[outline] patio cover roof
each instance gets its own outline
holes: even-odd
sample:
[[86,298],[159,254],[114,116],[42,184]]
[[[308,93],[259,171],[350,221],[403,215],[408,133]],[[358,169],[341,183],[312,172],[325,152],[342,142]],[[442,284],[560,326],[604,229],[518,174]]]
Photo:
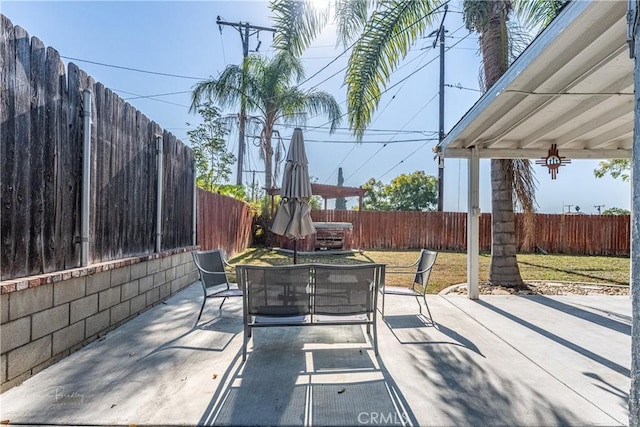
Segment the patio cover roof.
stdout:
[[628,53],[626,20],[627,1],[572,1],[520,56],[492,88],[488,90],[435,148],[445,157],[470,158],[470,147],[477,146],[479,158],[521,158],[538,159],[546,156],[551,144],[556,144],[561,156],[571,159],[584,159],[631,158],[633,126],[633,61]]
[[633,74],[634,64],[629,53],[626,21],[627,1],[587,1],[569,2],[554,20],[531,44],[509,68],[506,72],[480,99],[434,149],[444,157],[468,158],[467,273],[468,298],[479,299],[479,158],[518,158],[539,159],[547,157],[552,144],[556,144],[559,156],[571,159],[585,159],[632,158],[634,115],[634,87]]

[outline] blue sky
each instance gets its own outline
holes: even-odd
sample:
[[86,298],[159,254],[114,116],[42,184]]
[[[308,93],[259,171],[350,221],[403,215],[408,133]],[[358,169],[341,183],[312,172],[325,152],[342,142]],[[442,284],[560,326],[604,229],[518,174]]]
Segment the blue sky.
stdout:
[[[221,33],[215,22],[217,15],[229,22],[248,22],[260,26],[271,26],[271,20],[267,1],[214,1],[200,2],[150,1],[130,2],[58,1],[39,2],[2,0],[0,10],[10,20],[58,51],[66,63],[74,62],[100,82],[115,91],[147,116],[188,144],[186,123],[198,124],[198,116],[188,113],[189,93],[142,98],[138,97],[189,91],[199,79],[217,75],[229,64],[239,64],[242,58],[242,46],[238,30],[224,26]],[[438,50],[431,48],[433,38],[425,38],[417,43],[392,77],[389,86],[396,85],[384,94],[372,123],[361,144],[356,144],[343,123],[342,129],[330,136],[323,118],[310,118],[304,133],[311,177],[324,184],[336,184],[338,167],[343,167],[346,186],[360,186],[372,177],[387,183],[397,175],[422,170],[431,175],[437,175],[437,165],[432,152],[438,127],[438,91],[439,65]],[[580,206],[583,212],[596,213],[595,204],[630,209],[630,184],[609,178],[597,179],[592,175],[598,161],[576,160],[561,170],[554,181],[545,169],[537,166],[539,212],[556,213],[567,210],[566,205]],[[448,33],[446,44],[445,132],[449,131],[479,97],[478,79],[480,64],[477,52],[477,37],[463,28],[459,2],[453,1],[445,22]],[[316,88],[332,93],[346,112],[343,68],[347,64],[348,53],[327,65],[345,50],[335,44],[335,30],[329,26],[303,56],[307,77],[319,73],[304,84],[304,88]],[[467,160],[447,159],[445,165],[445,211],[466,211]],[[481,211],[490,212],[489,160],[482,160],[481,165]],[[255,147],[249,140],[249,155],[245,164],[245,170],[264,170]],[[260,33],[260,54],[272,55],[270,33]],[[69,58],[180,76],[170,77],[98,65]],[[289,142],[293,128],[282,126],[279,130],[286,147]],[[237,134],[234,130],[229,136],[229,149],[237,153]],[[257,48],[257,36],[250,39],[250,49]],[[244,183],[250,183],[253,175],[245,172]],[[257,172],[256,178],[263,183],[264,177]]]

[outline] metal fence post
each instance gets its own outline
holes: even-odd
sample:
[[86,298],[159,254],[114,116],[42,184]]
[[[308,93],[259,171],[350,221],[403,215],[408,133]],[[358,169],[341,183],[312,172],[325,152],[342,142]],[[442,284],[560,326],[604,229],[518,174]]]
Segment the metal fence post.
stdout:
[[163,137],[159,134],[156,138],[157,171],[157,193],[156,216],[155,245],[155,252],[161,252],[162,228],[162,204],[163,182]]
[[87,88],[83,92],[83,108],[82,112],[83,122],[83,152],[82,175],[81,217],[81,266],[87,266],[89,262],[89,239],[90,191],[91,152],[91,93]]

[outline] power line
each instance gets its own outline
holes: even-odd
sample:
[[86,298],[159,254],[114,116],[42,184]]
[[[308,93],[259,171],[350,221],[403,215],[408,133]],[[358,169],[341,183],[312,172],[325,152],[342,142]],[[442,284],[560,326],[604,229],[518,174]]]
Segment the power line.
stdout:
[[[382,95],[402,83],[433,62],[435,58],[420,67],[398,82],[389,87],[379,94]],[[357,144],[356,142],[352,148],[338,164],[325,181],[325,183],[328,182],[331,177],[340,166],[349,156],[354,150]],[[414,119],[417,114],[425,108],[434,99],[437,94],[429,100],[407,123]],[[469,33],[453,45],[447,48],[445,52],[456,46],[468,37],[472,33]],[[387,145],[384,145],[362,165],[355,171],[360,170],[365,164],[383,148]],[[396,167],[403,163],[408,157],[407,157],[387,171],[385,175]],[[321,128],[331,123],[327,122],[310,130]],[[424,143],[419,149],[414,151],[412,154],[416,152],[428,143]],[[355,173],[354,171],[347,179],[353,176]],[[341,116],[343,117],[348,113],[345,113]],[[454,33],[458,31],[461,27],[454,32]]]
[[127,67],[109,64],[88,60],[70,57],[64,56],[61,55],[61,58],[98,65],[113,68],[143,73],[171,77],[187,79],[198,80],[204,80],[207,78],[179,75],[152,71],[139,69],[130,67]]
[[[392,144],[399,143],[420,142],[432,140],[437,140],[437,138],[413,138],[415,139],[389,140],[364,140],[359,142],[362,144]],[[327,140],[309,139],[305,137],[305,143],[312,143],[335,144],[333,143],[341,144],[345,144],[354,143],[354,140]],[[257,137],[254,135],[248,135],[248,137]]]
[[427,142],[423,144],[403,159],[395,165],[393,166],[389,169],[383,174],[379,177],[381,179],[394,169],[402,164],[406,160],[411,157],[417,152],[423,148],[429,143]]
[[[435,58],[422,66],[392,85],[380,92],[380,96],[386,93],[414,75],[419,71],[420,71],[437,59]],[[313,126],[310,130],[318,129],[327,126],[332,122],[328,121],[318,126]],[[456,45],[463,41],[465,39],[463,38],[455,44],[447,48],[446,51],[452,49]],[[345,116],[349,113],[343,113],[341,117]],[[343,105],[346,101],[342,102]]]
[[[347,52],[352,49],[355,44],[360,40],[362,36],[355,41],[347,48],[341,53],[331,61],[310,77],[304,80],[299,86],[307,82],[327,68],[343,55]],[[407,27],[393,36],[398,36],[407,31],[411,28],[416,25],[420,22],[425,18],[437,12],[440,8],[449,3],[449,1],[447,1],[435,9],[427,14],[423,16]],[[327,79],[324,80],[320,83],[314,86],[315,87],[325,82],[329,79],[333,77],[338,73],[346,69],[348,67],[345,67]],[[405,9],[407,8],[409,3],[405,4]]]
[[223,61],[225,65],[225,68],[227,65],[226,55],[225,51],[224,46],[223,34],[221,30],[220,33],[220,41],[222,53],[223,59]]
[[[434,58],[427,63],[420,67],[416,69],[411,73],[399,82],[389,87],[380,93],[380,96],[384,94],[408,79],[410,77],[414,75],[418,71],[422,69],[433,62],[436,59]],[[354,146],[345,156],[327,178],[325,181],[326,184],[336,171],[337,171],[340,166],[348,157],[352,153],[356,146],[358,142],[354,142]],[[371,156],[363,165],[361,165],[356,171],[357,172],[359,170],[381,150],[384,146]],[[321,125],[310,129],[312,130],[318,129],[324,127],[331,122],[327,122]],[[419,112],[423,110],[434,98],[427,102]],[[345,179],[346,181],[356,173],[354,172]],[[406,126],[415,116],[415,115],[404,125]],[[345,113],[341,116],[343,117],[349,113]],[[421,57],[417,57],[413,60],[415,60]],[[397,69],[393,72],[396,72],[400,69]],[[391,101],[389,101],[388,106]],[[386,109],[386,107],[382,110]]]
[[[407,78],[413,75],[418,71],[433,62],[436,59],[434,58],[422,67],[417,68],[402,81],[401,79],[402,85],[396,93],[382,110],[379,114],[378,117],[383,113],[390,104],[395,98],[395,97],[400,91],[404,86],[404,82],[406,82]],[[383,149],[386,145],[386,144],[378,150],[358,168],[350,175],[344,180],[347,180],[350,178],[365,165]],[[415,117],[429,105],[438,94],[437,94],[428,101],[428,102],[405,123],[405,126],[413,120],[415,119]],[[457,29],[453,32],[455,33],[460,30],[462,26]],[[441,50],[441,56],[442,54],[443,47]],[[441,134],[442,130],[437,133]],[[391,87],[388,89],[387,90],[391,89]],[[381,93],[385,93],[385,91]],[[446,15],[446,8],[445,13]]]
[[[410,157],[425,146],[428,142],[425,142],[425,143],[413,152],[403,159],[397,164],[391,168],[380,177],[381,178],[401,164]],[[412,121],[417,115],[417,114],[433,101],[438,94],[436,94],[428,101],[418,113],[411,118]],[[438,140],[435,138],[431,140]]]
[[482,92],[480,89],[470,88],[462,86],[459,82],[458,84],[452,85],[454,84],[447,84],[443,85],[445,86],[462,90],[466,90],[478,92]]
[[[387,146],[385,143],[381,148],[374,153],[362,164],[346,178],[345,177],[345,181],[349,179],[353,176],[378,154],[381,150]],[[395,99],[404,86],[404,83],[392,97],[385,106],[377,115],[376,121],[384,112]],[[417,113],[408,121],[407,121],[403,127],[407,125],[415,118],[417,114],[423,110],[431,101],[431,99],[424,107],[420,109],[418,113]],[[422,58],[420,62],[426,57],[426,53]],[[395,138],[396,134],[391,139]],[[418,68],[420,64],[419,62]]]
[[[417,73],[435,60],[435,58],[420,67],[398,82],[381,92],[381,95],[389,91]],[[357,143],[356,142],[352,148],[338,164],[338,165],[331,173],[325,181],[325,183],[328,182],[331,177],[340,166],[349,156],[355,148]],[[354,172],[345,179],[345,181],[352,177],[352,176],[366,164],[381,150],[387,145],[385,144],[368,159]],[[434,99],[437,94],[429,100],[407,123],[407,124],[411,122],[419,112],[421,112]],[[448,48],[447,48],[445,52],[449,50],[461,42],[471,34],[470,33]],[[388,170],[385,175],[405,161],[409,156]],[[428,141],[420,147],[411,154],[411,155],[421,149],[428,143]],[[322,125],[312,128],[312,130],[331,123],[327,122]],[[458,31],[461,27],[454,32],[454,33]],[[346,112],[343,117],[347,114]]]
[[[413,130],[391,129],[372,129],[368,128],[366,132],[398,133],[419,134],[427,135],[436,134],[439,132],[438,131],[422,130]],[[329,126],[321,127],[313,127],[313,129],[306,129],[312,127],[304,125],[285,124],[278,125],[284,128],[292,128],[299,127],[305,130],[323,129],[327,130],[331,128]],[[351,131],[351,129],[346,127],[337,127],[336,130]]]
[[159,97],[175,95],[181,94],[192,93],[192,91],[188,90],[190,91],[184,91],[168,93],[159,94],[151,95],[143,95],[125,98],[123,99],[125,100],[142,99]]
[[[385,147],[388,145],[386,143],[368,159],[358,168],[350,175],[344,180],[346,181],[354,175],[358,171],[363,167]],[[429,101],[408,120],[406,124],[410,123],[413,120],[434,100],[438,93],[436,93]],[[438,140],[438,138],[427,138],[425,143],[421,147],[425,145],[430,141]],[[403,160],[399,163],[401,163],[405,160]]]
[[160,99],[152,98],[142,95],[118,89],[112,89],[113,91],[120,92],[125,94],[132,95],[139,98],[147,98],[147,99],[172,105],[178,106],[180,107],[189,108],[189,106],[172,102]]

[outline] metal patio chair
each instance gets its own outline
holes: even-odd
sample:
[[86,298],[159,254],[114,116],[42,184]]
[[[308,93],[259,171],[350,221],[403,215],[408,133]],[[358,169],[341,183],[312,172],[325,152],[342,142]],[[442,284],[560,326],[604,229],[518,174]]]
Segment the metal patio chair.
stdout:
[[[396,274],[413,275],[413,282],[411,287],[387,286],[385,284],[381,287],[382,297],[382,315],[384,318],[385,296],[386,294],[416,297],[420,311],[420,315],[422,315],[422,306],[419,301],[421,295],[430,319],[433,322],[432,316],[426,300],[426,293],[428,282],[432,268],[436,260],[437,252],[424,249],[422,249],[419,257],[413,264],[405,266],[399,266],[387,265],[386,275]],[[415,267],[415,270],[409,270]]]
[[225,266],[234,267],[226,262],[223,251],[219,250],[197,251],[193,251],[192,254],[195,264],[198,270],[204,293],[204,296],[199,315],[196,321],[196,326],[201,317],[207,299],[212,298],[223,298],[219,308],[220,312],[227,298],[232,297],[242,297],[242,291],[238,289],[236,284],[230,283],[225,270]]

